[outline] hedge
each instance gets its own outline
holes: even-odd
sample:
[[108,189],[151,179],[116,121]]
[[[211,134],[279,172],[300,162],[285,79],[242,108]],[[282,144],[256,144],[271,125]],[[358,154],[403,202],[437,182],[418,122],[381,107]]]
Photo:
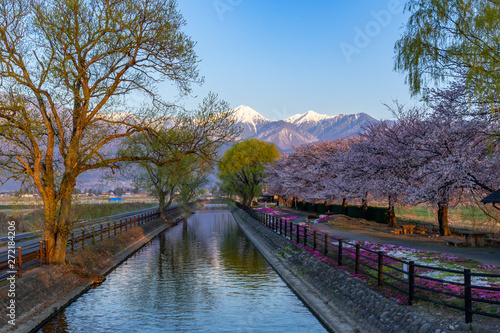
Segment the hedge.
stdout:
[[[301,210],[318,213],[319,214],[329,213],[334,214],[342,214],[342,205],[337,205],[313,204],[309,202],[298,202],[298,209]],[[387,208],[381,207],[376,207],[368,206],[367,211],[367,220],[374,221],[378,223],[387,224],[389,223],[389,219],[388,212]],[[363,211],[362,206],[348,206],[347,211],[347,216],[355,218],[363,218]]]

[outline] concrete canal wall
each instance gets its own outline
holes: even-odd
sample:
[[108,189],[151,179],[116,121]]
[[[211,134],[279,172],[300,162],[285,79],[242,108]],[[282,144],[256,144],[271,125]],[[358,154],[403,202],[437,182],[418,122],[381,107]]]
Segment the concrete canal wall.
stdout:
[[495,332],[489,329],[465,325],[452,325],[441,318],[423,312],[416,306],[403,306],[370,288],[362,280],[350,276],[350,274],[320,261],[307,251],[297,248],[287,239],[275,233],[261,224],[239,209],[233,208],[232,213],[242,230],[283,279],[311,310],[324,324],[327,328],[334,332],[400,332],[437,333],[454,331],[455,332]]

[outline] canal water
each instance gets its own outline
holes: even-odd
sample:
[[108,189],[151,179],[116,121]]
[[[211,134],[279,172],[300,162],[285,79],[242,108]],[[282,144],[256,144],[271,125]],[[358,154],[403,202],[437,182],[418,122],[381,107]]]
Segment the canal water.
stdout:
[[158,236],[110,274],[102,285],[88,291],[42,328],[39,332],[192,332],[325,332],[324,328],[280,278],[240,230],[229,211],[225,210],[200,210],[185,221]]

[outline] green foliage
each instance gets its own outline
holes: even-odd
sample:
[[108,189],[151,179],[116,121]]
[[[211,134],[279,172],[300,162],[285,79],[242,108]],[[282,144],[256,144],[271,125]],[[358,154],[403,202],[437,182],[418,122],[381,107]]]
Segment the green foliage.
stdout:
[[219,164],[219,172],[218,176],[221,181],[221,187],[226,193],[238,195],[243,199],[243,203],[247,205],[251,203],[252,199],[260,194],[263,180],[266,176],[264,165],[271,163],[280,156],[274,144],[267,143],[253,138],[238,143],[226,151]]
[[438,81],[459,77],[465,77],[468,88],[485,101],[496,97],[500,91],[500,19],[500,5],[499,1],[473,0],[410,0],[406,8],[411,14],[405,32],[395,46],[396,56],[395,69],[408,73],[407,80],[413,93],[418,93],[428,80]]
[[388,209],[384,207],[368,207],[367,214],[367,220],[371,220],[376,222],[385,224],[389,224],[389,218]]
[[[321,214],[328,212],[332,214],[342,214],[342,205],[336,205],[334,204],[325,206],[324,204],[313,204],[309,202],[298,202],[298,210],[305,210],[315,212]],[[369,206],[367,210],[367,214],[366,219],[372,221],[384,224],[389,224],[389,217],[387,208],[383,207],[375,207]],[[348,206],[348,216],[355,218],[363,218],[363,211],[362,206]]]
[[340,205],[328,205],[327,207],[327,211],[334,214],[342,214],[342,206]]
[[316,204],[316,212],[319,214],[324,214],[326,211],[326,207],[324,203],[320,203]]
[[154,131],[137,134],[126,140],[120,150],[119,155],[124,156],[132,161],[126,169],[129,176],[133,178],[134,185],[150,191],[158,197],[161,218],[165,219],[165,209],[175,200],[175,193],[179,193],[177,197],[186,208],[188,202],[196,197],[200,188],[207,183],[207,178],[211,171],[217,157],[219,148],[225,143],[233,140],[239,134],[239,130],[234,124],[234,119],[227,103],[220,99],[214,94],[210,93],[195,112],[181,112],[175,117],[168,117],[163,125]]

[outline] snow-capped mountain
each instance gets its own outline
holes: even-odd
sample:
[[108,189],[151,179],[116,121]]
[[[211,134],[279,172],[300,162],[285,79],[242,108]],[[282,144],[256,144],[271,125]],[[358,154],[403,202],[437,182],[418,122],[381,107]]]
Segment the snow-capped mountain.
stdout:
[[260,114],[258,112],[247,106],[242,105],[235,109],[234,110],[234,115],[236,122],[243,130],[240,137],[246,138],[254,136],[258,133],[260,128],[265,125],[273,121],[267,119]]
[[373,122],[377,122],[378,121],[363,112],[358,114],[352,114],[348,115],[340,114],[320,122],[315,126],[308,129],[308,132],[321,140],[329,140],[341,137],[348,137],[353,136],[360,132],[363,126]]
[[378,121],[364,113],[346,115],[342,114],[331,116],[310,111],[303,114],[297,114],[284,120],[274,121],[267,119],[251,108],[247,106],[241,106],[235,109],[236,122],[243,130],[240,138],[244,139],[252,137],[269,142],[273,142],[281,150],[286,151],[303,144],[315,142],[321,140],[331,140],[336,138],[352,136],[362,131],[362,126]]
[[297,114],[286,119],[283,120],[285,121],[296,125],[311,124],[317,124],[317,123],[326,119],[330,119],[334,117],[335,116],[330,116],[323,114],[319,114],[314,111],[310,110],[303,114]]

